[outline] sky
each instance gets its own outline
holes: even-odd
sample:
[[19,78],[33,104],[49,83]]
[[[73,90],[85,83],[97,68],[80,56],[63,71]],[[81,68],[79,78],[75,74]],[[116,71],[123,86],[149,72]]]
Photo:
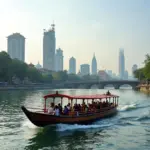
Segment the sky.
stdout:
[[118,64],[119,60],[119,48],[124,48],[125,58],[125,68],[131,73],[132,64],[136,64],[140,67],[143,67],[143,62],[146,54],[150,52],[150,1],[148,0],[4,0],[0,0],[0,51],[7,51],[7,36],[13,33],[18,32],[26,37],[25,62],[30,63],[37,64],[39,60],[42,65],[43,51],[42,47],[43,43],[43,29],[49,29],[54,20],[56,27],[56,48],[62,48],[64,55],[64,69],[69,69],[69,58],[73,56],[76,58],[77,64],[77,72],[80,68],[80,64],[87,63],[91,65],[93,55],[95,52],[99,70],[104,69],[111,70],[118,74],[119,66]]

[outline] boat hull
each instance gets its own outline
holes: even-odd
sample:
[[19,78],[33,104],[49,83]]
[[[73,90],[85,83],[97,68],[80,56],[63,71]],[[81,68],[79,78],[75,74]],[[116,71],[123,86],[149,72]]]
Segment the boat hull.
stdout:
[[55,124],[61,124],[59,123],[68,124],[89,124],[93,122],[94,121],[98,120],[102,118],[109,117],[116,114],[117,112],[117,108],[115,107],[113,107],[107,110],[95,113],[82,115],[80,116],[58,116],[52,115],[45,113],[33,112],[28,110],[23,106],[21,107],[23,111],[31,122],[35,125],[39,127],[44,127],[48,125]]

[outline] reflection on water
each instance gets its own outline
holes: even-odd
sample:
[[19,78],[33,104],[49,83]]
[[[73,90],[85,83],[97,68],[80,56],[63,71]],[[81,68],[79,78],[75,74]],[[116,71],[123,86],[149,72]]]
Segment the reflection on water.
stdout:
[[[42,97],[47,94],[55,92],[55,90],[24,91],[1,91],[0,94],[0,141],[1,149],[15,149],[13,150],[22,149],[30,150],[43,149],[71,149],[107,149],[111,150],[134,149],[139,150],[144,149],[149,149],[150,145],[150,112],[150,96],[139,92],[125,89],[116,90],[114,89],[110,89],[110,93],[116,94],[120,96],[119,106],[118,109],[119,113],[115,116],[110,118],[100,120],[90,125],[66,125],[62,124],[51,126],[44,128],[39,128],[35,126],[29,121],[20,108],[21,105],[24,105],[32,107],[43,107],[44,102]],[[69,90],[61,90],[58,92],[72,95],[85,94],[99,94],[106,93],[107,89],[102,90],[96,89],[80,89],[76,90],[73,89]],[[67,103],[68,101],[64,102]]]

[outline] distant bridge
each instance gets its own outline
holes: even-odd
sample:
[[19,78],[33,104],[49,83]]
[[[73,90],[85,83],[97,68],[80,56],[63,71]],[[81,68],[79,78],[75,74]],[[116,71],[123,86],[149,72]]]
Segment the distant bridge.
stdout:
[[67,88],[76,88],[74,89],[79,88],[89,89],[94,86],[95,86],[100,89],[104,89],[106,86],[110,86],[110,85],[114,87],[115,89],[119,89],[120,87],[124,85],[128,85],[132,87],[133,90],[140,82],[141,81],[133,80],[109,80],[107,81],[95,81],[83,82],[85,81],[81,82],[68,82],[64,83],[64,87]]

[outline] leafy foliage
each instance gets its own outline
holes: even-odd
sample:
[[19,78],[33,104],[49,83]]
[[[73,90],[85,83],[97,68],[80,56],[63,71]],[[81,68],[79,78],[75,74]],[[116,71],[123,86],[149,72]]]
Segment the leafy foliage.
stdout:
[[19,78],[22,82],[27,76],[29,80],[33,82],[47,82],[47,83],[51,82],[53,78],[51,74],[44,75],[37,70],[34,66],[35,65],[28,65],[25,63],[17,59],[11,59],[9,55],[5,52],[4,51],[0,52],[0,81],[5,81],[11,83],[12,83],[12,77],[14,77]]
[[141,80],[145,80],[150,79],[150,55],[148,54],[146,54],[144,62],[145,66],[144,67],[139,69],[134,72],[134,76],[139,79]]

